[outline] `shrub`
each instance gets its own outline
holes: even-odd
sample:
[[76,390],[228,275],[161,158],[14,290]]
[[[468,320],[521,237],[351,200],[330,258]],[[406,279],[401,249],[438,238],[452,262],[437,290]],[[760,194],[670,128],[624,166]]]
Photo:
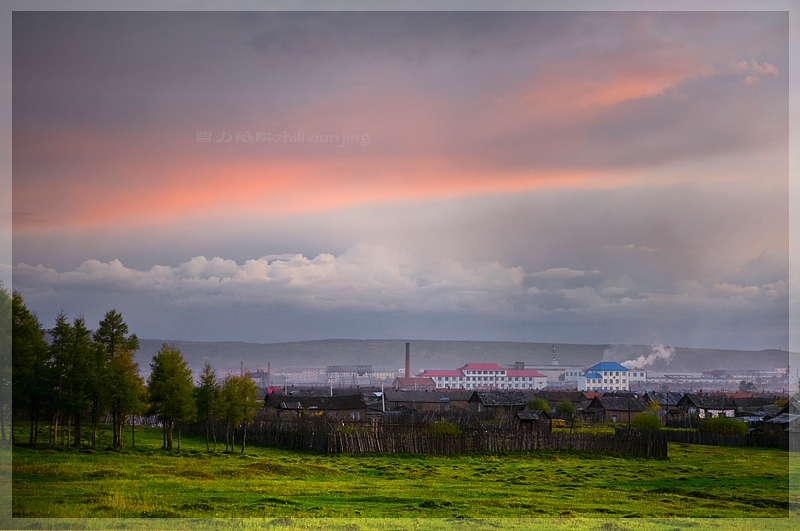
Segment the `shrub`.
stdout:
[[573,403],[566,399],[560,402],[556,405],[555,410],[558,415],[563,418],[569,418],[576,413],[576,409]]
[[351,424],[342,424],[335,427],[335,431],[338,433],[354,434],[367,433],[371,431],[368,427]]
[[461,430],[458,425],[446,420],[441,420],[433,423],[429,426],[429,430],[432,435],[454,435],[459,434]]
[[654,399],[646,404],[644,409],[647,411],[652,412],[656,412],[661,410],[661,407],[658,401],[659,400]]
[[638,415],[631,420],[631,427],[642,430],[659,430],[662,426],[660,418],[655,413],[646,412]]
[[527,407],[530,410],[540,410],[548,412],[550,411],[550,407],[548,401],[542,397],[538,397],[533,399],[528,402]]
[[698,431],[703,432],[716,433],[724,435],[743,435],[748,433],[748,427],[746,423],[742,421],[736,420],[730,417],[715,417],[713,418],[705,418],[700,420],[699,423]]

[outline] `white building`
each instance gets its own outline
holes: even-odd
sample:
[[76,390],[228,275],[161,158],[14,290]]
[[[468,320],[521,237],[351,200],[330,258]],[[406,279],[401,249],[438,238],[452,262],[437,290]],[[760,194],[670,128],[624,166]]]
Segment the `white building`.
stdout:
[[629,390],[630,372],[627,368],[615,362],[600,362],[588,368],[584,374],[578,378],[578,391],[614,391]]
[[647,380],[647,371],[643,369],[635,368],[630,369],[629,376],[629,383],[645,383]]
[[326,369],[325,367],[284,367],[282,370],[276,371],[276,374],[283,376],[285,379],[286,384],[312,384],[319,383],[321,384],[327,382]]
[[431,378],[439,389],[540,389],[547,386],[547,380],[546,376],[533,369],[506,369],[494,363],[469,363],[457,369],[431,369],[423,370],[417,377],[422,378]]

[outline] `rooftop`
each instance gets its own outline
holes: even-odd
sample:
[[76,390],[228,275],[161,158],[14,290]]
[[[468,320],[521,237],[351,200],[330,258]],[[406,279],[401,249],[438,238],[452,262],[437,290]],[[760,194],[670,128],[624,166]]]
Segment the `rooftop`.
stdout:
[[384,392],[386,400],[390,402],[404,402],[427,403],[439,403],[449,401],[467,401],[471,396],[473,391],[398,391],[387,389]]
[[459,368],[459,370],[480,370],[503,371],[508,370],[495,363],[467,363],[467,364]]
[[520,370],[514,369],[510,369],[505,372],[508,377],[547,377],[536,370],[530,369],[524,369]]
[[615,371],[629,371],[629,369],[615,362],[604,361],[596,364],[592,366],[587,369],[588,372]]
[[426,369],[419,373],[418,377],[459,377],[463,376],[462,371],[455,369]]
[[517,391],[475,391],[469,402],[479,401],[486,406],[525,406],[528,401],[524,393]]

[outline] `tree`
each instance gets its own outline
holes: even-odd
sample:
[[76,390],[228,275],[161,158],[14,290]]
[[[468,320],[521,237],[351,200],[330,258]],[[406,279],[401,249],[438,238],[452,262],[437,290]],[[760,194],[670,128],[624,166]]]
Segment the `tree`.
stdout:
[[63,406],[66,414],[72,419],[74,428],[73,445],[78,447],[81,442],[81,422],[91,406],[91,398],[89,368],[96,348],[91,339],[91,333],[86,326],[84,317],[80,316],[73,321],[71,339],[68,353],[64,391],[64,402]]
[[228,376],[225,380],[222,387],[222,416],[226,424],[226,451],[228,451],[230,441],[230,450],[233,451],[235,444],[235,428],[242,426],[242,446],[241,453],[245,451],[246,429],[247,423],[253,420],[254,415],[259,406],[257,387],[251,378],[243,376]]
[[128,415],[142,413],[143,407],[145,393],[143,380],[138,371],[138,364],[133,361],[133,353],[128,350],[120,350],[110,361],[108,367],[108,398],[113,424],[113,447],[118,448],[122,446],[122,430]]
[[[11,296],[0,279],[0,440],[6,441],[6,418],[11,414],[11,394],[12,366],[11,362],[12,342],[12,307]],[[10,435],[7,441],[11,441]]]
[[109,369],[108,359],[105,349],[102,345],[93,342],[90,350],[85,380],[86,384],[85,392],[89,403],[89,412],[92,425],[91,436],[91,446],[96,447],[99,439],[98,432],[100,419],[107,409],[108,395],[107,377]]
[[143,383],[138,373],[138,365],[133,360],[133,354],[139,347],[139,341],[135,334],[128,335],[128,326],[124,321],[121,314],[114,310],[110,310],[105,315],[94,335],[94,341],[105,356],[106,370],[106,388],[109,408],[112,415],[113,444],[114,448],[122,446],[122,429],[126,416],[141,407],[141,400]]
[[15,291],[12,294],[12,393],[13,407],[12,416],[23,410],[27,410],[31,426],[29,442],[32,444],[37,442],[38,434],[38,423],[47,394],[47,378],[48,348],[44,336],[44,331],[36,315],[28,310],[20,293]]
[[528,402],[527,407],[530,410],[539,410],[544,411],[550,413],[550,408],[549,404],[547,400],[541,397],[538,397],[533,399]]
[[703,432],[717,433],[724,435],[746,435],[749,431],[747,424],[743,422],[730,417],[720,416],[721,417],[705,418],[699,420],[698,431]]
[[576,409],[574,405],[570,400],[564,399],[555,406],[555,411],[561,418],[568,419],[572,417],[576,413]]
[[205,362],[198,386],[195,390],[195,398],[197,406],[198,418],[203,422],[206,436],[207,452],[209,449],[209,430],[214,434],[214,450],[216,450],[216,435],[214,431],[214,423],[218,415],[218,411],[220,406],[221,390],[216,378],[216,373],[209,362]]
[[661,407],[657,399],[653,399],[645,404],[644,409],[646,411],[655,413],[661,411]]
[[94,341],[103,347],[109,360],[119,352],[127,350],[131,352],[136,352],[139,348],[139,342],[135,333],[128,336],[128,327],[120,313],[115,310],[110,310],[105,314],[104,318],[99,324],[99,328],[94,334]]
[[639,414],[631,420],[631,427],[642,430],[658,430],[662,427],[660,418],[654,412],[645,412]]
[[[68,374],[69,358],[73,336],[72,326],[67,321],[66,314],[62,311],[57,315],[55,326],[50,330],[49,361],[48,365],[51,379],[53,403],[50,436],[50,444],[56,444],[58,437],[59,425],[64,412],[65,398]],[[64,434],[62,430],[62,444]]]
[[[196,411],[192,373],[182,355],[180,350],[164,343],[150,365],[151,373],[148,382],[148,394],[152,412],[156,412],[163,424],[165,437],[164,448],[168,450],[173,450],[173,429],[175,425],[193,420],[196,415]],[[181,450],[179,441],[178,450]]]

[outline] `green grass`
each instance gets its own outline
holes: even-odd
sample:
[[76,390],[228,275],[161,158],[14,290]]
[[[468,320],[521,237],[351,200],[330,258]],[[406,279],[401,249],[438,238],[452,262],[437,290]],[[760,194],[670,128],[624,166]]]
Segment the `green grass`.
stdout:
[[[315,528],[316,522],[357,526],[370,519],[368,528],[396,529],[421,517],[427,526],[458,527],[464,519],[502,520],[504,526],[531,524],[529,519],[588,517],[586,529],[639,529],[631,519],[667,519],[664,529],[685,529],[678,518],[786,518],[797,513],[798,497],[789,498],[789,461],[787,452],[769,449],[670,444],[670,460],[662,461],[552,453],[454,456],[391,455],[331,456],[249,446],[245,453],[206,452],[204,439],[184,437],[181,453],[160,451],[160,430],[141,430],[137,432],[137,448],[118,451],[18,445],[13,449],[12,508],[14,518],[257,518],[251,522],[276,522],[300,528]],[[780,520],[757,520],[741,529],[765,528]],[[612,527],[596,527],[604,522]]]

